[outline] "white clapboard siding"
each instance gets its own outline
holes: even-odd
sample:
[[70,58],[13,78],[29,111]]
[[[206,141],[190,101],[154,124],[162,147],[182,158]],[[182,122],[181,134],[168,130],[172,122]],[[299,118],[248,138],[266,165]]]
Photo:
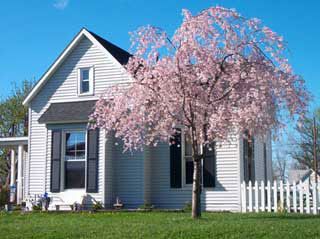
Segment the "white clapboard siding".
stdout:
[[[51,131],[47,130],[45,124],[39,124],[38,119],[53,102],[63,102],[96,99],[105,91],[108,86],[115,83],[120,83],[129,80],[123,69],[110,58],[103,53],[100,48],[95,45],[85,37],[83,38],[39,92],[32,100],[29,106],[30,108],[29,154],[29,161],[27,167],[28,172],[25,174],[29,176],[26,180],[28,183],[26,191],[29,195],[41,194],[50,189],[50,161]],[[77,69],[80,67],[87,67],[94,66],[94,96],[82,97],[77,97]],[[99,162],[99,193],[91,195],[99,200],[105,201],[104,189],[105,185],[104,168],[104,138],[103,131],[101,131]]]
[[[201,195],[202,207],[204,210],[211,211],[240,211],[241,204],[240,203],[240,180],[239,169],[240,165],[239,158],[239,146],[237,140],[230,143],[217,143],[216,154],[217,154],[216,163],[216,187],[212,188],[213,189],[204,188]],[[191,185],[186,185],[181,188],[170,188],[170,166],[169,145],[166,143],[162,143],[151,149],[151,159],[152,163],[151,168],[151,202],[158,208],[166,208],[179,209],[183,207],[187,202],[191,202]]]
[[[118,146],[114,146],[114,155],[113,162],[115,166],[113,171],[114,189],[114,196],[119,197],[122,202],[126,208],[136,208],[144,203],[144,165],[143,152],[129,152],[123,153],[122,145],[119,144]],[[116,197],[112,199],[115,201]]]
[[[313,183],[309,185],[309,182],[303,183],[301,182],[297,185],[295,182],[291,183],[287,181],[286,183],[274,181],[272,185],[270,181],[267,182],[267,187],[264,186],[265,182],[260,182],[256,181],[254,182],[248,181],[250,183],[242,182],[240,187],[241,191],[241,198],[242,202],[241,211],[244,212],[251,212],[268,211],[268,212],[307,213],[319,214],[319,203],[320,187]],[[257,196],[256,189],[259,188],[261,197]],[[265,201],[267,201],[267,206],[265,206]]]

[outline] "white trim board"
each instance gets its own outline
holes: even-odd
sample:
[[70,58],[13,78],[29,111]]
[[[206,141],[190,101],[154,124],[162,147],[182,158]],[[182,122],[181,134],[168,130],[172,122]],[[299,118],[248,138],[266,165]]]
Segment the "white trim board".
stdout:
[[24,136],[22,137],[8,137],[0,138],[0,146],[9,146],[22,145],[20,144],[24,145],[27,145],[28,143],[28,136]]

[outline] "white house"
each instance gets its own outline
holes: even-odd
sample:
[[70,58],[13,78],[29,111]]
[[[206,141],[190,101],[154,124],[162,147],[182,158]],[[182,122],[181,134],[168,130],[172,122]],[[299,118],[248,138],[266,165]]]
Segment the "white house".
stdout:
[[[46,192],[54,199],[52,204],[70,204],[80,201],[82,196],[86,194],[91,199],[102,202],[106,208],[111,208],[118,197],[126,208],[136,208],[145,203],[152,204],[156,208],[180,209],[187,203],[191,201],[192,165],[190,158],[189,145],[184,136],[177,135],[177,140],[181,140],[181,147],[171,146],[166,142],[154,147],[145,147],[144,151],[123,153],[121,142],[117,141],[110,135],[106,136],[103,130],[87,130],[88,117],[92,110],[97,99],[113,84],[129,82],[129,78],[124,67],[130,54],[88,30],[82,29],[41,78],[24,101],[24,105],[29,106],[29,132],[25,157],[20,156],[22,161],[20,168],[22,170],[18,183],[23,184],[22,195],[18,202]],[[241,211],[240,183],[244,180],[271,180],[271,142],[270,137],[264,142],[258,139],[249,142],[239,135],[232,138],[231,142],[216,143],[214,150],[203,160],[203,176],[202,205],[204,210],[213,211]],[[16,184],[14,177],[12,183]]]
[[[294,181],[297,185],[301,181],[302,184],[307,184],[311,185],[315,183],[315,171],[311,169],[290,169],[288,173],[288,180],[290,183],[294,183]],[[320,182],[320,176],[318,171],[317,177],[317,181]]]

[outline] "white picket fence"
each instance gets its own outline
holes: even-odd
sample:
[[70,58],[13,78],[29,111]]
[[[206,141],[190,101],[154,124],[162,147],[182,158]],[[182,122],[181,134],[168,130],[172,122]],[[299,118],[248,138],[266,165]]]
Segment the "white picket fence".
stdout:
[[299,184],[286,182],[286,183],[274,181],[272,185],[269,180],[266,185],[264,181],[259,182],[255,180],[254,184],[250,181],[249,183],[243,182],[241,185],[241,208],[242,212],[281,212],[308,213],[319,214],[320,210],[319,204],[320,192],[320,183],[317,184],[319,185],[299,182]]

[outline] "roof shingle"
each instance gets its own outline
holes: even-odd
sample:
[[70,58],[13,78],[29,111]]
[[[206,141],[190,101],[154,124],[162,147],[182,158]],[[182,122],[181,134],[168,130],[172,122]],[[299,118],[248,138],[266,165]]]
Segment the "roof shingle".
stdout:
[[126,51],[108,41],[96,34],[90,31],[89,31],[94,38],[108,51],[109,51],[110,54],[114,56],[119,63],[123,65],[127,64],[127,63],[129,59],[132,55]]
[[52,103],[48,109],[43,113],[39,119],[39,123],[50,123],[73,122],[88,122],[90,113],[93,113],[94,108],[96,101],[92,100],[90,101],[69,102],[63,103]]

